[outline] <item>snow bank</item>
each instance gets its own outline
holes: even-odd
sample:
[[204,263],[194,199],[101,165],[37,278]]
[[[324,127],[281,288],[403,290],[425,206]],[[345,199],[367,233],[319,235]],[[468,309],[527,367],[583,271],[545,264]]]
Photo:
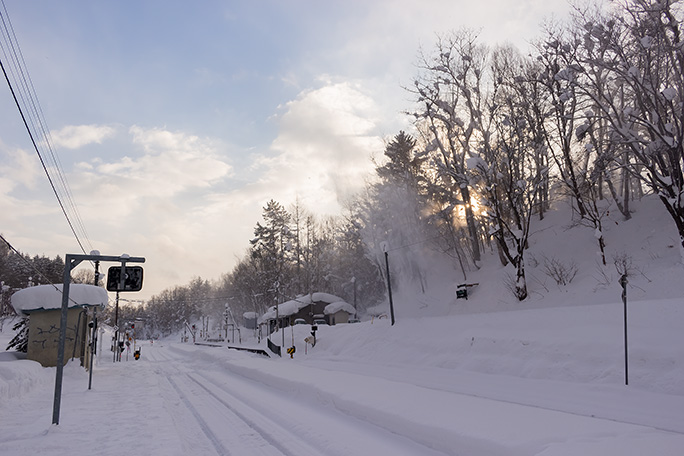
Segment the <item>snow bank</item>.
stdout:
[[[42,285],[31,287],[18,291],[11,296],[11,303],[13,307],[18,314],[26,315],[31,312],[38,310],[59,309],[62,305],[62,284],[57,285]],[[106,307],[108,300],[108,296],[105,289],[97,286],[84,284],[71,284],[69,287],[69,308],[84,305],[99,306]]]
[[0,353],[0,406],[12,399],[20,397],[38,387],[44,387],[54,380],[54,370],[44,368],[38,362],[24,359],[22,359],[25,355],[15,352]]

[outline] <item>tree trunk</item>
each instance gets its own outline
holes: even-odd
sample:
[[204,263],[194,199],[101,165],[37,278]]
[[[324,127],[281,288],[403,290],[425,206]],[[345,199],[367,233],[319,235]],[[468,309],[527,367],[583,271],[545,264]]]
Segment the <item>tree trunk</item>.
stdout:
[[675,223],[677,228],[680,239],[680,255],[683,264],[684,262],[684,207],[679,206],[675,207],[669,202],[667,197],[663,196],[660,196],[660,200],[662,201]]
[[478,235],[474,214],[472,210],[470,194],[467,185],[460,188],[462,199],[465,205],[465,211],[466,221],[471,241],[472,253],[473,259],[477,268],[479,269],[479,264],[481,258]]
[[526,286],[526,281],[525,274],[524,263],[522,255],[519,255],[517,259],[516,277],[515,290],[515,294],[519,301],[523,301],[527,296],[528,294]]
[[623,205],[624,211],[622,211],[623,215],[625,216],[625,220],[629,220],[631,218],[631,214],[629,208],[629,203],[631,194],[631,190],[630,185],[631,177],[630,173],[625,170],[623,172]]
[[498,237],[495,237],[497,248],[498,255],[502,266],[507,266],[508,264],[508,260],[504,252],[504,250],[502,246],[501,247],[501,242]]
[[611,195],[618,209],[623,216],[625,220],[629,220],[631,217],[629,210],[625,208],[624,204],[621,202],[616,190],[610,178],[605,178],[606,182],[611,193]]

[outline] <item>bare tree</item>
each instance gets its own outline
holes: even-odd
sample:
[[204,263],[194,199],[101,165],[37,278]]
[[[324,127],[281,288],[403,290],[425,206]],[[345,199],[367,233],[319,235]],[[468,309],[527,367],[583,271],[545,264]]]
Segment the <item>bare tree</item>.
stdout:
[[523,59],[513,48],[500,48],[492,53],[491,75],[497,86],[491,103],[496,106],[494,128],[488,147],[480,147],[481,155],[469,159],[469,164],[478,178],[478,187],[489,218],[490,233],[496,240],[501,252],[516,269],[516,277],[511,289],[519,300],[523,300],[528,296],[524,256],[530,232],[530,222],[536,205],[535,198],[542,183],[547,181],[546,170],[536,168],[536,152],[544,145],[536,129],[526,122],[534,105],[530,103],[529,94],[532,88],[520,75],[525,68]]
[[[681,251],[684,259],[684,118],[681,113],[684,100],[684,58],[680,24],[683,16],[680,3],[670,0],[626,0],[606,14],[596,10],[578,11],[575,17],[575,28],[584,31],[582,43],[584,51],[579,62],[584,78],[578,88],[593,100],[598,114],[610,127],[610,140],[614,148],[626,152],[615,156],[614,163],[635,178],[640,180],[658,196],[677,226],[680,237]],[[606,91],[605,87],[621,87],[619,98],[613,91]]]
[[487,55],[487,49],[477,43],[477,35],[469,31],[461,31],[439,38],[433,56],[423,55],[419,65],[423,73],[414,79],[414,88],[410,90],[416,95],[419,109],[413,116],[426,134],[427,153],[431,155],[439,173],[447,185],[446,189],[453,194],[453,201],[463,206],[466,223],[470,237],[472,258],[476,264],[480,261],[480,237],[474,210],[466,164],[467,158],[475,155],[477,144],[489,134],[490,120],[486,115],[484,77]]

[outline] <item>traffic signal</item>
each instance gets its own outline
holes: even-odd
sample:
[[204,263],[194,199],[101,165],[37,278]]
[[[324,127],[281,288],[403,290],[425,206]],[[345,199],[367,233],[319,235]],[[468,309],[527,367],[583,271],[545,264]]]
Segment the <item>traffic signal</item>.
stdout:
[[122,292],[127,291],[140,291],[143,283],[143,268],[140,266],[126,266],[123,287],[121,287],[121,276],[123,267],[119,266],[111,266],[108,270],[106,290],[111,291],[118,291]]

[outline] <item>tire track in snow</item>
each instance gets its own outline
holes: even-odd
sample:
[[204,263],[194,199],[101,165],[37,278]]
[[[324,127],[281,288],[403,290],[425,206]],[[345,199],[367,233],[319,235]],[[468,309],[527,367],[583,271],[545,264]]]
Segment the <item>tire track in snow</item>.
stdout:
[[[191,375],[197,383],[205,383],[210,386],[226,405],[232,404],[231,409],[239,408],[241,414],[263,433],[265,428],[275,441],[288,442],[286,447],[279,445],[287,454],[299,456],[309,455],[344,456],[351,454],[392,454],[396,456],[420,455],[427,456],[444,456],[448,454],[456,454],[451,451],[444,453],[404,435],[377,425],[361,417],[314,407],[307,403],[287,397],[287,392],[242,377],[239,373],[235,378],[229,379],[220,374],[217,378],[215,373],[195,373]],[[247,390],[243,390],[244,386],[238,386],[233,382],[239,378],[243,382],[252,384]],[[304,452],[302,445],[309,449]],[[355,438],[339,437],[347,435]]]
[[[186,407],[190,411],[204,433],[219,455],[230,454],[227,448],[234,448],[234,454],[242,454],[272,456],[317,456],[326,453],[313,448],[301,439],[284,430],[278,423],[267,417],[257,413],[245,411],[246,406],[230,395],[227,399],[225,394],[217,394],[207,382],[199,380],[189,373],[174,374],[176,381],[167,374],[166,378]],[[231,405],[232,401],[239,402],[239,406]],[[196,384],[201,389],[193,388]]]
[[[212,383],[216,387],[220,388],[220,395],[214,392],[204,383],[192,375],[188,375],[190,379],[234,414],[251,428],[258,432],[263,439],[285,456],[289,456],[318,455],[323,454],[320,449],[314,449],[307,443],[300,439],[294,438],[292,434],[273,420],[252,410],[252,419],[240,410],[250,407],[234,395],[215,384],[207,378],[203,377],[204,382]],[[279,443],[279,439],[290,442],[287,446],[283,444]],[[226,399],[227,395],[233,403],[238,405],[231,405]],[[291,449],[287,447],[297,447]]]
[[[351,454],[391,454],[395,456],[443,456],[447,454],[457,454],[452,451],[437,451],[429,444],[421,443],[393,430],[373,424],[360,417],[322,407],[300,397],[289,397],[288,392],[245,376],[229,367],[230,363],[216,363],[217,359],[202,352],[187,353],[174,346],[161,357],[166,360],[157,364],[154,370],[160,376],[166,378],[173,376],[177,387],[188,399],[223,446],[230,449],[236,454],[280,456],[347,456]],[[178,398],[178,391],[173,391],[170,386],[168,391]],[[209,441],[203,440],[211,453]]]
[[208,424],[197,410],[192,404],[187,397],[170,376],[167,376],[167,380],[176,392],[181,400],[197,421],[200,426],[200,428],[212,444],[217,452],[221,456],[225,455],[227,456],[231,454],[224,446],[217,437],[211,430]]

